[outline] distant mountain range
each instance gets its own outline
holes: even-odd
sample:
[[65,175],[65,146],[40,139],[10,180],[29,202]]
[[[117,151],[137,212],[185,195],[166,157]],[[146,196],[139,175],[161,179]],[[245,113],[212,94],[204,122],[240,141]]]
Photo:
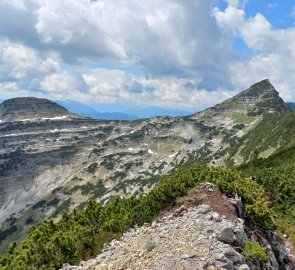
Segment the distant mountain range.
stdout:
[[64,107],[68,110],[74,113],[78,114],[82,116],[89,117],[96,119],[113,120],[134,120],[139,119],[139,117],[135,115],[118,112],[99,112],[95,109],[94,108],[79,102],[71,100],[58,100],[60,101],[56,101],[56,102]]
[[[153,117],[158,116],[173,116],[171,117],[182,116],[192,114],[192,112],[188,111],[173,110],[151,106],[147,107],[142,107],[134,105],[118,104],[97,104],[87,105],[83,103],[71,100],[58,100],[57,103],[63,106],[72,112],[86,117],[90,117],[95,119],[116,120],[134,120]],[[114,111],[114,106],[116,108]]]
[[[133,106],[121,104],[116,105],[112,104],[97,104],[87,105],[81,102],[76,101],[72,100],[56,100],[55,102],[60,105],[67,109],[68,111],[81,116],[104,120],[135,120],[153,117],[158,116],[170,116],[175,117],[188,115],[193,113],[189,111],[174,110],[156,107],[151,106],[147,107]],[[117,111],[112,111],[114,107],[117,107]],[[0,104],[5,100],[0,99]]]

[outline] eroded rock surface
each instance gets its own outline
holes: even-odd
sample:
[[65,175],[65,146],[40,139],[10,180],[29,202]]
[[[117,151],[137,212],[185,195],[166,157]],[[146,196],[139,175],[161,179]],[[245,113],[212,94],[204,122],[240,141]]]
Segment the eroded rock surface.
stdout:
[[230,244],[241,245],[245,242],[247,238],[244,228],[244,222],[240,219],[230,220],[223,215],[214,212],[210,206],[202,204],[196,208],[188,209],[181,213],[184,215],[177,217],[171,215],[164,217],[159,221],[143,227],[129,230],[120,241],[113,240],[110,245],[106,246],[101,254],[94,259],[86,262],[82,262],[79,267],[67,266],[63,270],[70,269],[88,270],[93,269],[97,270],[101,269],[128,269],[132,270],[139,269],[158,269],[160,270],[171,269],[250,269],[244,259]]

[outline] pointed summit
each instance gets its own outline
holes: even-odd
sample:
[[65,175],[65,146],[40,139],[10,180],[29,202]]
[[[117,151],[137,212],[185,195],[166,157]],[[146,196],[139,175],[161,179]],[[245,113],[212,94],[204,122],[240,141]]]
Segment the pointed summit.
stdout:
[[264,79],[266,80],[263,80],[254,84],[247,89],[243,91],[233,98],[237,98],[238,99],[244,97],[248,97],[251,99],[255,99],[270,96],[279,96],[279,94],[275,89],[268,79]]
[[266,79],[254,84],[247,89],[241,92],[235,96],[227,100],[220,104],[216,105],[213,109],[219,112],[241,112],[246,113],[253,116],[258,115],[265,113],[282,113],[291,111],[289,108],[279,95],[279,94],[269,80]]

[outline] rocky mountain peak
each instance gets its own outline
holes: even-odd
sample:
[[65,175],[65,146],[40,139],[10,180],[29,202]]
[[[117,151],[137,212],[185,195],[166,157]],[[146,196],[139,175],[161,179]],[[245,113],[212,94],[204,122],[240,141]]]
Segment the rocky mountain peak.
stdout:
[[279,94],[276,90],[274,86],[272,85],[268,79],[264,80],[263,80],[252,85],[247,89],[243,91],[233,98],[239,99],[246,98],[253,100],[267,99],[274,98],[279,98]]
[[29,119],[35,119],[50,118],[63,117],[65,118],[69,116],[75,116],[64,108],[56,103],[46,99],[42,99],[33,97],[22,97],[20,98],[16,98],[5,100],[0,106],[0,121],[2,122],[21,121]]
[[237,95],[240,96],[249,96],[259,98],[264,97],[264,96],[269,94],[270,93],[274,94],[278,96],[279,94],[275,89],[275,88],[268,79],[264,79],[266,80],[263,80],[254,84],[247,89]]
[[247,89],[241,92],[235,96],[231,98],[220,104],[216,105],[213,109],[219,112],[241,112],[246,113],[249,115],[261,115],[264,113],[283,113],[291,110],[279,95],[275,88],[268,79],[266,79],[254,84]]

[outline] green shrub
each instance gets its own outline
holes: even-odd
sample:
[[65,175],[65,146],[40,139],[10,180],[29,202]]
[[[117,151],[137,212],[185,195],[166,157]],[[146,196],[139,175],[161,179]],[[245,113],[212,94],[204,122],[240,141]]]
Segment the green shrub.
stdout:
[[268,259],[269,259],[267,254],[264,248],[259,245],[258,243],[254,243],[250,241],[247,241],[244,245],[244,250],[242,253],[243,256],[247,262],[253,263],[258,260],[259,262],[263,264],[267,263]]

